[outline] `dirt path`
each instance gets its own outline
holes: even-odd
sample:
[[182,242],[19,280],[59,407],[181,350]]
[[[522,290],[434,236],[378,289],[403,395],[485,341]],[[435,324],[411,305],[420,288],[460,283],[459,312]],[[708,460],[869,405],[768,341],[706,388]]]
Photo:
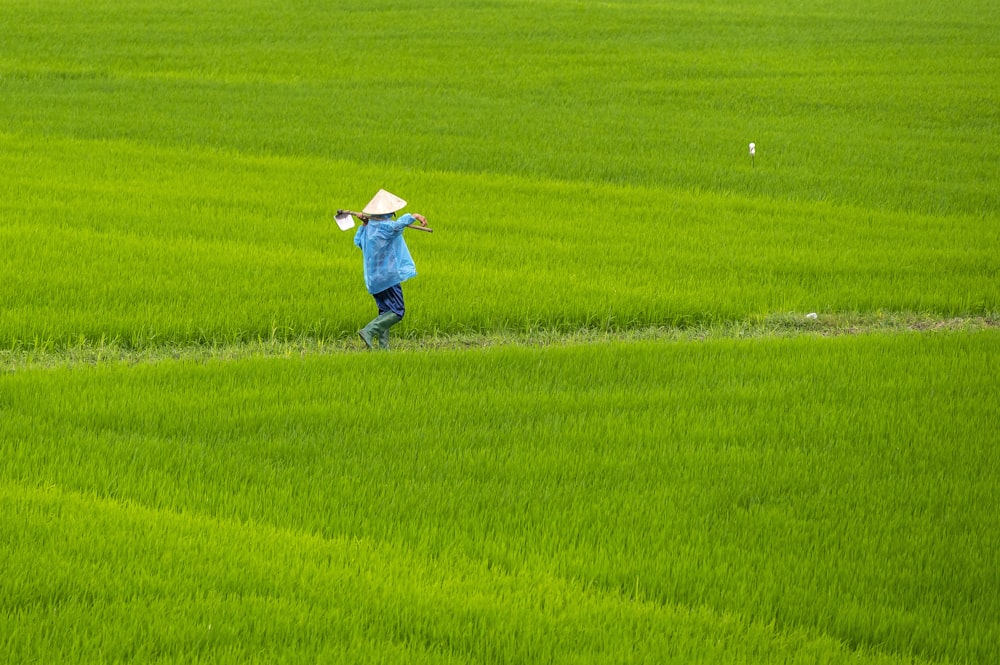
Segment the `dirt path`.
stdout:
[[[393,352],[477,349],[511,346],[537,347],[646,341],[655,340],[676,343],[687,343],[725,339],[786,338],[801,336],[828,337],[867,334],[895,335],[920,333],[969,332],[1000,328],[1000,315],[944,318],[930,315],[899,313],[825,314],[813,317],[802,314],[773,315],[759,319],[692,326],[651,326],[617,330],[598,329],[509,331],[486,334],[422,334],[413,330],[393,338]],[[287,341],[266,339],[252,342],[213,345],[167,346],[133,349],[114,341],[61,348],[17,348],[0,351],[0,371],[12,371],[116,363],[134,364],[183,360],[200,361],[219,360],[230,361],[254,357],[290,357],[358,353],[367,352],[360,341],[354,336],[344,339],[328,339],[304,338]]]

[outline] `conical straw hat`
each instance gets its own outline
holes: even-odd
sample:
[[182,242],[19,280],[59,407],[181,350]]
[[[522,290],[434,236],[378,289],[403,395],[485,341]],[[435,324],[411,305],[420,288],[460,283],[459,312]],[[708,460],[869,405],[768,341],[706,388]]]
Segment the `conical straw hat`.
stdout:
[[380,189],[370,202],[363,208],[363,213],[371,215],[385,215],[394,213],[405,207],[407,202],[383,189]]

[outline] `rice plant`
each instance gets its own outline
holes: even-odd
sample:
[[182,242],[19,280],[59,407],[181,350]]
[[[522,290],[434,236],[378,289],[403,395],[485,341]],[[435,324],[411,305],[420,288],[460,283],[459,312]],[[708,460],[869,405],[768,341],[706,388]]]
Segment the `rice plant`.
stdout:
[[[370,313],[354,247],[330,222],[337,207],[362,205],[379,186],[398,192],[433,220],[439,235],[412,239],[421,277],[411,284],[416,331],[572,330],[596,321],[618,328],[743,319],[783,312],[912,311],[943,315],[996,313],[998,145],[988,137],[997,124],[996,9],[985,2],[886,4],[860,12],[848,3],[766,9],[755,3],[518,3],[373,3],[364,10],[301,0],[280,5],[145,2],[11,3],[0,65],[0,211],[6,260],[0,270],[0,343],[5,347],[114,339],[136,346],[238,342],[270,337],[335,339],[348,337]],[[759,147],[753,166],[745,151],[749,140]]]
[[[162,0],[7,1],[0,17],[0,552],[0,649],[13,662],[747,662],[984,663],[997,661],[997,386],[1000,151],[998,5],[982,0],[856,3],[658,2],[379,0],[364,3]],[[420,276],[405,285],[408,311],[394,355],[346,353],[372,309],[352,240],[331,222],[336,208],[360,206],[381,186],[400,194],[437,229],[408,239]]]
[[709,657],[754,661],[808,658],[988,662],[996,655],[996,518],[997,332],[713,341],[700,344],[641,343],[312,357],[59,368],[2,375],[0,478],[6,503],[2,618],[9,652],[33,658],[109,653],[209,658],[249,653],[319,654],[333,648],[344,661],[417,643],[410,656],[495,662]]

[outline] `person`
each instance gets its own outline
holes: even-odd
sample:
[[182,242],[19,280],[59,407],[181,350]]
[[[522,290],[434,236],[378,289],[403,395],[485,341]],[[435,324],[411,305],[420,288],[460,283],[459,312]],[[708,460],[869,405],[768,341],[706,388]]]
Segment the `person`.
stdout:
[[405,309],[401,283],[417,275],[415,266],[403,237],[403,230],[415,222],[426,228],[427,221],[424,215],[407,213],[396,219],[396,213],[407,205],[405,201],[381,188],[357,217],[362,223],[355,235],[354,242],[362,251],[366,288],[375,300],[379,314],[357,333],[368,349],[374,348],[376,340],[380,349],[389,350],[389,329],[401,321],[405,313]]

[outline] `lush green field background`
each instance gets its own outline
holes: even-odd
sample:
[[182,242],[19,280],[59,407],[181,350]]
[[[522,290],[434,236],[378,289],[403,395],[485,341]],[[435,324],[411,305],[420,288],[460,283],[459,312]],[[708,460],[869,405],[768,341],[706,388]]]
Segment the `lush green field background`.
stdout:
[[[302,662],[994,662],[998,660],[997,331],[872,336],[457,350],[463,340],[552,339],[668,326],[727,329],[818,311],[823,321],[979,317],[995,326],[1000,290],[1000,7],[987,1],[646,2],[383,0],[366,2],[5,0],[0,7],[0,375],[0,647],[14,661]],[[288,348],[341,348],[373,313],[356,247],[331,221],[337,207],[361,207],[382,186],[428,215],[436,234],[407,234],[420,275],[406,286],[408,352],[197,362],[206,348],[232,359],[256,340],[292,341]],[[107,348],[181,362],[84,364]]]
[[[432,4],[391,0],[356,3],[246,1],[232,4],[193,2],[15,2],[4,3],[8,29],[3,36],[4,114],[9,132],[134,141],[141,145],[210,146],[266,155],[312,155],[419,171],[472,172],[745,193],[939,211],[996,212],[997,147],[983,140],[997,129],[998,7],[988,0],[774,3],[753,1],[599,3],[441,0]],[[746,142],[758,142],[761,176],[750,173]]]
[[998,655],[998,463],[997,331],[970,334],[924,334],[669,344],[654,342],[558,348],[428,352],[401,356],[356,354],[204,364],[188,362],[23,372],[4,377],[0,443],[2,516],[0,644],[17,659],[61,654],[148,659],[307,657],[328,651],[366,660],[387,651],[454,662],[630,661],[777,662],[991,662]]
[[[0,341],[6,346],[91,343],[104,337],[139,346],[280,336],[350,336],[372,311],[351,239],[331,224],[336,207],[361,207],[380,186],[395,191],[431,218],[438,235],[410,238],[421,276],[408,287],[412,316],[401,329],[411,332],[641,325],[756,317],[776,312],[906,310],[952,314],[996,312],[998,302],[1000,141],[1000,12],[993,3],[774,3],[377,2],[360,5],[301,2],[281,3],[113,3],[7,2],[0,44],[0,208],[5,259],[0,269]],[[759,146],[754,168],[746,149],[750,140]]]

